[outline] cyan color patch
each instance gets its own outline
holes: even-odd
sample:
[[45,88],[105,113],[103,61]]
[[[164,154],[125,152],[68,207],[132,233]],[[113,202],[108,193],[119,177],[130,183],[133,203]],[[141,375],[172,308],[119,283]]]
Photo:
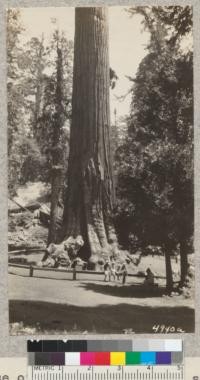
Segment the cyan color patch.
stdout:
[[146,365],[152,365],[156,364],[156,353],[154,352],[141,352],[140,361],[141,364]]

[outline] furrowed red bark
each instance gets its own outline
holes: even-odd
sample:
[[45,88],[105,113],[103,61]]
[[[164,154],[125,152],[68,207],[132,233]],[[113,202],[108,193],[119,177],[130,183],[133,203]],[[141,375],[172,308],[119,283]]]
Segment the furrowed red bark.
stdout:
[[64,237],[82,235],[85,243],[86,256],[95,256],[105,252],[109,253],[110,245],[116,242],[116,237],[110,216],[112,208],[114,194],[110,144],[110,119],[109,86],[110,82],[109,71],[108,30],[108,10],[104,7],[76,8],[75,15],[75,35],[72,110],[72,122],[70,140],[70,148],[68,174],[68,191],[64,214]]

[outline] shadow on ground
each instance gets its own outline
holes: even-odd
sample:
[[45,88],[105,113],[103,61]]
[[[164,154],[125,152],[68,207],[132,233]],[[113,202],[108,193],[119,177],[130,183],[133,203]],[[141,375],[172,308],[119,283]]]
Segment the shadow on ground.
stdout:
[[82,287],[86,290],[107,295],[118,297],[144,298],[161,297],[166,293],[165,287],[156,287],[148,288],[144,286],[141,284],[137,284],[124,286],[118,285],[103,284],[99,284],[87,282],[88,283],[81,283],[80,287]]
[[[71,333],[80,333],[84,332],[93,333],[117,333],[115,334],[123,333],[124,329],[129,330],[133,333],[153,333],[152,327],[155,325],[160,325],[173,326],[181,329],[188,333],[194,331],[194,310],[186,307],[162,307],[154,308],[143,306],[129,305],[125,303],[109,306],[105,305],[101,305],[97,307],[83,307],[42,302],[32,301],[10,300],[10,323],[23,323],[24,331],[23,335],[27,334],[24,328],[29,327],[37,328],[32,334],[42,333],[51,334],[66,332]],[[12,331],[13,335],[17,334],[17,331]]]

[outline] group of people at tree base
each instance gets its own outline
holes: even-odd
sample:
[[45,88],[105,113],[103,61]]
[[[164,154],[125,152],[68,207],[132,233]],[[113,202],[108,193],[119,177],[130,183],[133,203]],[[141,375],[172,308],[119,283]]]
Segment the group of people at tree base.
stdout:
[[[123,286],[126,282],[126,280],[128,273],[126,260],[125,259],[121,264],[114,259],[116,258],[110,257],[112,258],[107,258],[105,263],[104,266],[104,280],[105,282],[109,282],[118,280],[119,281],[121,276],[122,278],[122,282]],[[145,279],[143,283],[144,287],[152,287],[156,286],[157,288],[158,284],[155,282],[155,278],[154,274],[150,268],[147,268],[146,273]]]
[[119,281],[120,279],[120,275],[122,278],[122,284],[125,284],[126,282],[126,278],[128,274],[127,268],[126,261],[122,262],[121,264],[118,262],[112,257],[107,259],[104,265],[104,281],[106,282],[110,282],[113,278],[113,281],[117,280]]

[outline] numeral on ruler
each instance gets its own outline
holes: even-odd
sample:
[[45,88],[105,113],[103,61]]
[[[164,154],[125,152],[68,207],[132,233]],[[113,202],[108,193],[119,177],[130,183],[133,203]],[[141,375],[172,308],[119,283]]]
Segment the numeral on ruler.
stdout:
[[28,380],[184,380],[184,373],[183,366],[147,366],[149,367],[141,366],[123,366],[119,367],[109,366],[96,366],[92,367],[80,366],[59,366],[61,367],[53,366],[55,367],[47,366],[28,366]]

